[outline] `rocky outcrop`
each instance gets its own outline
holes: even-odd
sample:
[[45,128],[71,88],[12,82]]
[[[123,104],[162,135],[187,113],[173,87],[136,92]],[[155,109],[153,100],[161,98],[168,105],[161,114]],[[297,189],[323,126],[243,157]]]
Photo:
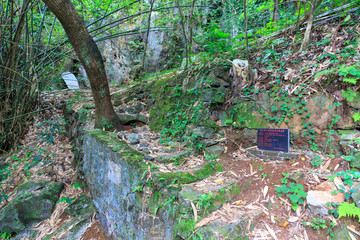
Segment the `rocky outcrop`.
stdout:
[[[223,166],[215,161],[211,161],[200,167],[185,171],[181,170],[170,172],[161,172],[152,168],[150,164],[143,160],[144,156],[130,147],[125,142],[110,134],[99,130],[87,131],[84,140],[84,164],[83,169],[100,221],[109,235],[115,239],[175,239],[178,235],[188,239],[192,234],[194,229],[194,215],[188,210],[190,205],[189,198],[198,201],[205,192],[201,190],[187,190],[192,188],[186,185],[209,177],[223,170]],[[245,236],[247,230],[242,227],[247,224],[249,219],[248,215],[240,214],[238,221],[230,224],[226,222],[218,223],[219,227],[210,227],[197,229],[210,238],[221,239],[222,231],[227,230],[231,231],[230,239],[235,239],[239,236]],[[213,211],[217,209],[232,196],[242,191],[242,187],[230,182],[226,185],[212,190],[216,199],[216,205],[209,204],[209,210]],[[75,206],[67,209],[68,214],[76,214],[83,209]],[[176,181],[183,185],[173,185]]]
[[[352,115],[360,109],[360,105],[356,105],[346,102],[341,96],[341,91],[336,91],[333,96],[315,92],[310,94],[307,88],[299,87],[291,91],[281,90],[281,87],[275,84],[266,89],[259,90],[252,87],[241,89],[241,94],[233,95],[232,90],[239,85],[232,80],[227,71],[221,71],[216,67],[208,71],[201,77],[193,77],[176,72],[163,76],[159,80],[140,86],[136,86],[128,90],[117,93],[112,96],[116,104],[121,104],[131,101],[138,101],[136,105],[143,104],[144,108],[150,111],[149,126],[154,130],[161,130],[172,127],[174,116],[181,116],[176,123],[183,127],[182,122],[187,124],[182,131],[189,137],[193,138],[198,134],[198,142],[203,142],[203,135],[199,129],[208,128],[215,132],[224,127],[233,127],[246,130],[255,130],[259,128],[275,128],[290,129],[292,140],[302,139],[301,141],[314,142],[322,149],[330,148],[327,143],[331,140],[334,151],[338,154],[343,153],[338,144],[340,139],[339,134],[342,130],[351,130],[357,127]],[[256,142],[256,131],[246,138],[250,143]],[[234,61],[237,65],[241,65],[239,61]],[[186,118],[179,113],[186,113]]]
[[36,224],[50,217],[50,216],[62,190],[64,185],[63,183],[51,182],[28,182],[18,186],[16,195],[13,200],[0,210],[0,232],[3,232],[20,234],[28,230]]

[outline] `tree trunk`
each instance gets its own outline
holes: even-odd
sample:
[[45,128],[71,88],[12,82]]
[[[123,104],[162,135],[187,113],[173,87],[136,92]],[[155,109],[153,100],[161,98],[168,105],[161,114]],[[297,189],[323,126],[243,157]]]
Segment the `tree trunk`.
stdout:
[[77,12],[74,5],[72,4],[71,0],[42,0],[53,12],[62,25],[77,55],[85,69],[90,82],[95,105],[95,128],[112,128],[121,129],[122,125],[115,111],[111,102],[110,93],[108,82],[102,57],[100,52],[96,44],[90,35],[86,27],[84,22]]
[[193,38],[192,40],[193,36],[194,22],[193,16],[194,14],[194,8],[196,1],[197,0],[193,0],[192,2],[191,11],[190,9],[189,26],[189,43],[188,50],[189,48],[188,52],[189,58],[190,64],[191,62],[192,46]]
[[273,21],[276,25],[277,24],[279,16],[278,10],[279,12],[279,0],[274,0],[274,4],[273,17]]
[[150,29],[151,25],[151,18],[153,7],[155,0],[150,0],[150,11],[148,19],[148,29],[147,29],[145,41],[144,46],[144,51],[142,61],[142,71],[146,70],[145,69],[145,61],[147,49],[149,34]]
[[189,42],[186,34],[185,23],[185,17],[180,6],[179,0],[176,1],[177,7],[178,9],[180,14],[181,20],[182,21],[180,21],[183,33],[185,44],[185,54],[186,62],[185,69],[189,68],[188,67],[189,61],[189,55],[188,46]]
[[300,50],[300,51],[304,51],[306,50],[309,43],[311,30],[312,28],[314,17],[315,8],[316,0],[311,0],[310,4],[309,17],[307,24],[307,26],[304,37]]

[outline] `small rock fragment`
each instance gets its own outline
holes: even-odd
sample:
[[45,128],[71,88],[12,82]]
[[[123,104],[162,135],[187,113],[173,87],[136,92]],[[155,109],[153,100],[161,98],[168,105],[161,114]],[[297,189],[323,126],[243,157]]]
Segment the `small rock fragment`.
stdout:
[[131,143],[129,144],[134,145],[140,143],[140,136],[137,134],[130,134],[126,136],[126,139]]
[[307,193],[307,199],[306,199],[308,207],[315,213],[313,214],[324,215],[328,215],[329,206],[325,205],[329,202],[342,203],[345,199],[345,194],[343,193],[339,193],[336,195],[332,194],[331,191],[316,191],[312,190]]
[[289,177],[289,179],[296,183],[299,183],[304,179],[305,175],[304,173],[300,172],[294,172],[296,173],[292,173]]
[[151,156],[145,155],[144,158],[144,160],[149,161],[153,161],[155,158]]

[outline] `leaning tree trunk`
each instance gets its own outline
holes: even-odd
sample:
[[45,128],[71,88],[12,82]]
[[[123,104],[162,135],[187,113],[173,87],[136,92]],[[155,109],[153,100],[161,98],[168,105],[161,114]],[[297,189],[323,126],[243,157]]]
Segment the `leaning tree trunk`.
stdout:
[[316,6],[315,7],[316,1],[317,0],[311,0],[310,3],[310,7],[309,14],[310,12],[309,18],[307,24],[307,26],[304,37],[302,44],[300,48],[300,51],[304,51],[306,50],[309,43],[311,30],[312,28],[314,18],[314,14]]
[[95,122],[95,128],[111,128],[110,125],[117,129],[121,129],[122,126],[118,117],[114,110],[111,102],[109,86],[102,57],[100,52],[96,44],[90,35],[86,27],[84,22],[77,12],[71,0],[42,0],[53,12],[62,25],[77,55],[85,69],[90,82],[95,105],[95,111],[96,115]]

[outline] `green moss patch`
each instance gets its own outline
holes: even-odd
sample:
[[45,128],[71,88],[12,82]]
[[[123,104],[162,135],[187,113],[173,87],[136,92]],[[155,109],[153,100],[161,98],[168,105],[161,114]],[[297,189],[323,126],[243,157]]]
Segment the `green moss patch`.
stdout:
[[105,131],[103,131],[99,129],[93,129],[95,130],[91,130],[87,131],[87,134],[96,139],[116,153],[123,159],[128,163],[133,166],[139,168],[148,168],[143,160],[143,155],[137,151],[133,149],[125,142],[112,135]]
[[210,162],[202,167],[202,168],[197,170],[186,172],[177,172],[161,173],[156,176],[158,176],[158,180],[160,183],[167,184],[177,179],[183,184],[190,183],[194,182],[198,180],[204,179],[216,173],[217,172],[222,172],[224,169],[222,165],[216,162]]
[[263,128],[268,125],[268,122],[263,118],[258,116],[254,105],[252,102],[244,102],[234,106],[230,111],[230,115],[232,116],[232,121],[235,122],[238,127],[252,129]]

